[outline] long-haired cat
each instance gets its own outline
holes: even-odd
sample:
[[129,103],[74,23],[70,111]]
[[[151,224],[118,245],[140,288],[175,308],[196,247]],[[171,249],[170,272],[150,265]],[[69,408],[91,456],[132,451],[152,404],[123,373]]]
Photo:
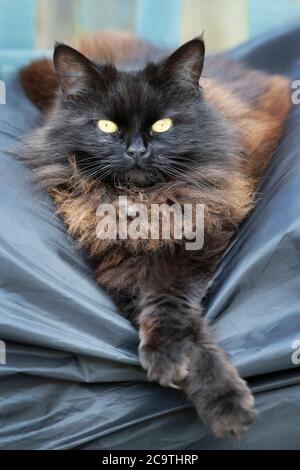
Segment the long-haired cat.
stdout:
[[[38,179],[54,198],[58,211],[73,236],[97,263],[95,277],[114,299],[120,310],[138,328],[140,340],[139,353],[142,366],[147,370],[149,379],[166,386],[182,388],[194,404],[201,419],[211,427],[217,436],[240,436],[255,418],[254,402],[251,392],[225,353],[218,345],[202,317],[202,303],[215,267],[237,227],[254,205],[255,188],[279,140],[290,105],[289,84],[285,77],[265,75],[219,57],[205,59],[205,46],[201,37],[187,43],[165,58],[158,58],[158,53],[134,38],[100,34],[95,37],[84,40],[77,50],[63,44],[57,44],[54,53],[54,69],[47,59],[33,63],[21,72],[22,83],[29,96],[45,113],[44,125],[27,138],[21,153]],[[204,246],[197,250],[186,250],[185,239],[98,239],[96,232],[98,220],[96,214],[99,203],[110,203],[116,207],[120,196],[128,196],[133,202],[146,204],[204,204]],[[124,64],[139,61],[154,55],[158,59],[146,62],[139,70],[124,70]]]

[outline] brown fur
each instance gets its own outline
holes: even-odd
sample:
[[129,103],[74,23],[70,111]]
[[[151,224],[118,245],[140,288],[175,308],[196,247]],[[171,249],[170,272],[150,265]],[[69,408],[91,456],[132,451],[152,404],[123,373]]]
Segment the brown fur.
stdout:
[[[282,76],[269,76],[257,71],[248,71],[220,58],[207,59],[203,76],[200,82],[207,98],[212,105],[241,132],[244,140],[246,158],[245,163],[245,173],[256,181],[262,174],[280,138],[283,126],[291,104],[288,80]],[[155,49],[142,41],[137,40],[129,33],[119,33],[104,32],[93,35],[87,35],[73,45],[89,58],[96,61],[116,63],[135,62],[141,61],[159,54]],[[22,85],[31,101],[44,112],[49,112],[51,105],[54,101],[59,84],[53,66],[52,60],[42,59],[33,62],[20,71],[20,77]],[[214,78],[210,77],[212,73]]]
[[[249,71],[239,64],[229,63],[218,57],[207,61],[204,77],[200,81],[205,97],[222,118],[229,123],[234,135],[238,140],[238,155],[230,155],[231,166],[201,168],[201,174],[193,176],[201,185],[174,182],[166,183],[147,189],[126,189],[86,179],[70,155],[69,165],[48,164],[44,167],[27,155],[28,159],[42,185],[48,190],[54,199],[59,213],[78,244],[86,249],[97,262],[96,279],[113,297],[123,314],[132,320],[139,329],[141,342],[139,352],[142,365],[147,369],[149,378],[167,386],[182,386],[195,405],[199,414],[219,436],[228,435],[238,436],[245,431],[254,418],[253,399],[245,383],[209,334],[201,316],[201,302],[214,269],[238,226],[254,205],[256,187],[280,139],[285,121],[291,104],[288,80],[280,76],[271,77],[259,72]],[[100,203],[110,203],[117,206],[119,195],[127,195],[133,203],[143,202],[148,208],[153,204],[205,204],[205,243],[201,250],[185,251],[185,240],[163,239],[131,240],[100,240],[96,233],[97,219],[96,212]],[[83,40],[78,48],[87,56],[98,61],[123,62],[144,59],[152,49],[130,36],[110,35],[105,34]],[[50,113],[58,83],[49,61],[38,61],[21,71],[22,83],[28,95],[39,108]],[[44,130],[40,129],[30,138],[31,149],[35,146]]]
[[[60,214],[66,223],[70,232],[80,245],[85,247],[93,257],[100,257],[101,261],[96,273],[98,281],[109,290],[113,287],[118,289],[135,285],[137,275],[141,282],[141,274],[133,263],[130,276],[128,273],[128,262],[124,271],[124,276],[120,274],[121,261],[127,262],[128,252],[134,255],[136,260],[138,255],[156,252],[159,248],[166,247],[172,249],[176,244],[183,245],[183,240],[166,240],[162,239],[154,240],[150,238],[145,240],[99,240],[96,235],[96,226],[99,221],[95,216],[99,204],[109,202],[116,205],[118,201],[118,197],[125,192],[112,192],[110,188],[105,185],[99,191],[99,186],[83,179],[73,160],[72,164],[73,172],[71,179],[72,183],[76,189],[73,193],[59,189],[51,190]],[[232,236],[240,222],[253,206],[253,190],[251,181],[238,175],[231,174],[230,181],[223,172],[215,173],[213,191],[188,188],[180,185],[171,184],[150,192],[128,192],[128,195],[133,203],[144,203],[150,208],[152,204],[175,203],[205,204],[205,225],[206,243],[200,257],[207,262],[209,258],[218,258]],[[115,264],[113,253],[116,253]],[[116,266],[118,270],[118,276],[115,271]]]
[[[133,202],[159,203],[171,202],[190,203],[203,203],[205,207],[205,245],[200,257],[207,264],[214,266],[239,224],[254,205],[254,189],[279,141],[290,106],[289,88],[287,79],[281,76],[271,77],[256,71],[248,71],[239,65],[225,61],[220,58],[208,59],[200,83],[206,97],[213,107],[238,131],[243,142],[244,154],[242,168],[238,168],[235,174],[228,175],[225,170],[209,171],[208,182],[213,184],[213,189],[206,190],[175,185],[168,185],[151,192],[128,193]],[[100,191],[99,186],[85,180],[76,167],[73,159],[69,169],[63,168],[59,169],[54,165],[52,175],[49,165],[44,175],[42,167],[38,171],[40,180],[54,197],[58,210],[78,244],[86,248],[92,257],[97,257],[101,261],[96,272],[97,280],[110,291],[133,287],[137,281],[137,270],[135,264],[127,260],[128,251],[135,255],[154,252],[164,246],[173,249],[175,245],[184,242],[176,240],[124,240],[108,241],[99,240],[96,235],[96,226],[98,221],[95,216],[98,205],[104,202],[116,203],[119,195],[118,191],[113,192],[105,184]],[[77,47],[90,58],[100,61],[122,62],[141,59],[150,54],[152,48],[126,34],[101,33],[94,36],[89,36],[80,41]],[[58,82],[50,62],[42,60],[31,64],[21,71],[22,84],[29,96],[38,107],[45,111],[49,111],[49,104],[54,100]],[[62,188],[66,181],[71,181],[73,190]],[[205,177],[202,169],[201,180]]]
[[[136,62],[141,62],[161,54],[156,48],[151,46],[140,40],[137,40],[132,34],[124,32],[114,33],[108,31],[85,36],[74,42],[74,47],[92,60],[102,62],[106,62],[118,64]],[[20,77],[21,83],[29,98],[38,108],[44,112],[48,112],[51,105],[54,101],[59,84],[53,65],[53,61],[48,59],[39,59],[24,67],[20,72]]]
[[[251,71],[249,76],[245,75],[243,86],[249,93],[248,87],[258,86],[263,87],[262,94],[251,102],[244,100],[239,96],[240,88],[236,93],[234,87],[232,90],[220,84],[213,78],[202,78],[200,82],[209,101],[225,118],[229,120],[236,129],[240,131],[244,143],[245,157],[243,164],[246,177],[250,177],[254,184],[263,173],[280,139],[285,121],[291,105],[291,101],[288,80],[282,76],[276,76],[270,77],[258,72]],[[241,86],[241,82],[237,85]]]
[[[215,259],[215,263],[225,248],[240,223],[254,205],[254,189],[280,139],[282,130],[290,105],[288,80],[281,76],[270,77],[257,71],[248,72],[221,59],[208,59],[204,75],[200,82],[206,97],[216,110],[239,131],[243,142],[244,152],[243,170],[229,176],[223,170],[208,174],[209,182],[213,178],[214,189],[210,191],[171,185],[145,195],[148,204],[169,202],[192,203],[205,203],[205,228],[206,242],[201,259]],[[85,181],[72,160],[68,175],[64,175],[65,169],[61,170],[62,180],[58,179],[59,172],[55,166],[51,176],[47,167],[47,174],[43,175],[43,169],[39,169],[39,179],[53,195],[59,212],[79,245],[85,247],[93,257],[97,257],[101,259],[96,275],[99,282],[109,290],[120,289],[129,284],[133,286],[136,282],[136,266],[127,262],[127,250],[136,255],[148,252],[154,252],[163,246],[169,245],[170,250],[179,240],[143,240],[107,241],[99,240],[96,235],[96,226],[98,221],[95,216],[98,205],[104,202],[117,202],[118,192],[112,193],[110,189],[104,185],[101,191],[89,181]],[[101,61],[122,62],[139,59],[150,53],[150,47],[126,34],[101,33],[95,36],[88,36],[76,44],[80,51],[89,57]],[[54,99],[58,82],[50,62],[42,60],[31,64],[21,71],[22,84],[29,96],[38,107],[44,110],[49,110],[49,105]],[[134,202],[145,202],[145,196],[141,192],[128,194]],[[61,184],[70,179],[75,190],[61,189]],[[229,83],[222,78],[231,74]],[[213,78],[209,76],[212,71],[217,71]],[[116,276],[115,267],[119,272]],[[202,170],[201,179],[204,175]]]

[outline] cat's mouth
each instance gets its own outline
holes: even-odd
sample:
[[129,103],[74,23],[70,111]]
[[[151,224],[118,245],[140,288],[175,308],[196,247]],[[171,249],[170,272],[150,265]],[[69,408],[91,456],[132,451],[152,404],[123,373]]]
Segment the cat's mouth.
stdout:
[[101,182],[105,182],[115,186],[122,186],[130,188],[132,187],[141,188],[147,188],[155,186],[155,185],[163,182],[163,178],[158,172],[151,169],[140,168],[139,166],[135,166],[129,169],[121,168],[123,169],[114,169],[110,172],[107,172],[98,167],[96,157],[94,158],[95,162],[94,166],[92,165],[93,161],[92,155],[87,158],[86,154],[79,152],[75,153],[76,162],[83,173],[86,177]]
[[158,184],[163,182],[162,177],[157,173],[140,169],[138,167],[133,169],[128,172],[123,172],[117,175],[117,177],[111,182],[119,186],[130,188],[144,189],[153,187]]
[[144,173],[146,172],[138,169],[133,169],[127,177],[127,179],[128,183],[141,188],[145,188],[153,186],[157,183],[159,178],[158,177],[154,178],[154,176],[149,173]]

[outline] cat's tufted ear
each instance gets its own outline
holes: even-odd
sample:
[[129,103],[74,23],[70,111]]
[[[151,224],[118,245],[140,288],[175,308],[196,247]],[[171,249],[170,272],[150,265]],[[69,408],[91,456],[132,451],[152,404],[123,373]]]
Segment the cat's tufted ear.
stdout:
[[79,52],[71,47],[64,44],[57,43],[55,47],[53,59],[56,72],[63,92],[73,95],[80,94],[92,84],[97,78],[97,71],[92,62]]
[[192,82],[198,86],[201,75],[203,69],[205,53],[205,45],[202,37],[198,37],[181,46],[170,56],[163,62],[163,73],[169,78],[186,82]]

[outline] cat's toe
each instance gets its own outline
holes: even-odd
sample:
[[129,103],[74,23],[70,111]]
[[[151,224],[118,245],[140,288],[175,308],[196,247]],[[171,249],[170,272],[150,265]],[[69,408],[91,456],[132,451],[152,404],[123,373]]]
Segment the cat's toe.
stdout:
[[217,437],[240,439],[247,430],[254,420],[257,414],[254,408],[254,398],[245,383],[244,393],[237,397],[235,393],[229,393],[219,399],[218,411],[211,423],[211,426],[214,432]]
[[244,433],[246,433],[248,429],[254,420],[256,416],[256,411],[253,409],[248,410],[240,408],[228,414],[225,414],[219,418],[212,424],[212,428],[214,432],[217,437],[226,438],[231,438],[240,439]]
[[146,347],[140,347],[139,353],[140,361],[144,369],[148,370],[147,371],[148,380],[157,382],[162,386],[180,389],[182,384],[188,375],[188,362],[187,358],[181,356],[176,358],[170,357],[169,352],[162,352],[152,351]]

